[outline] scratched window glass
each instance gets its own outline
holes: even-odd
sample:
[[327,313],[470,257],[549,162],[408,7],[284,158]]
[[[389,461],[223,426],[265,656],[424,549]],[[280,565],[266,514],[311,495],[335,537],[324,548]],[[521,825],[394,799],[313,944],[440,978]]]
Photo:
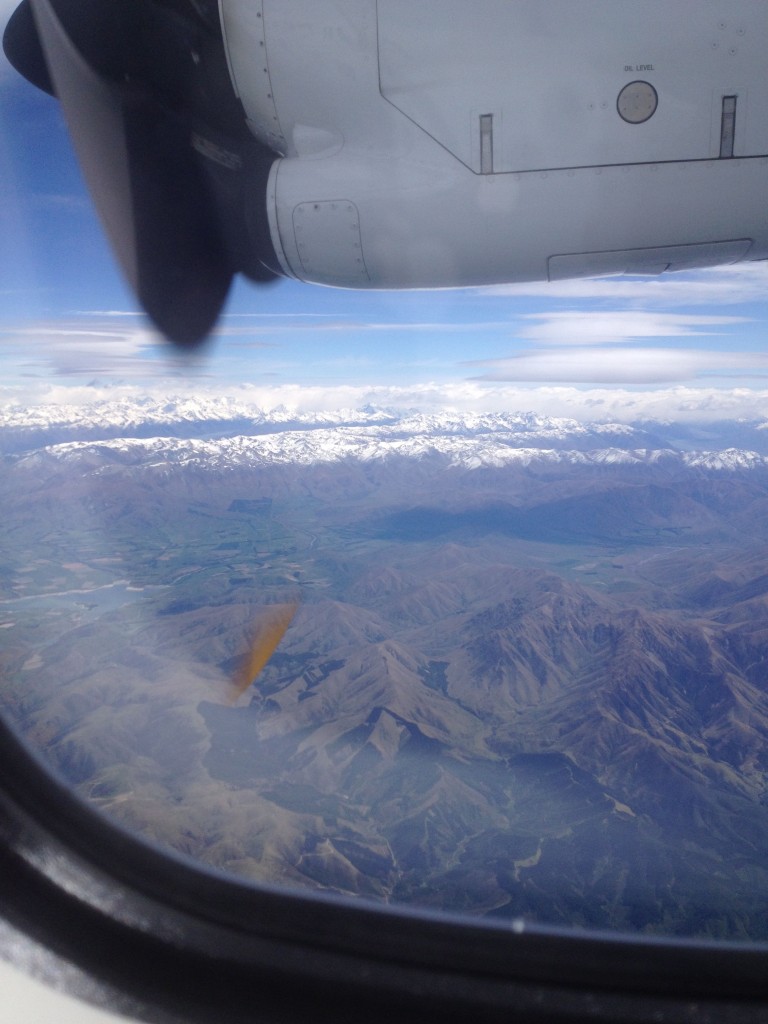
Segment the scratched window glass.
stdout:
[[[768,632],[768,356],[768,237],[765,49],[768,7],[733,1],[734,18],[720,22],[707,3],[682,27],[680,6],[648,0],[655,17],[603,0],[535,2],[442,5],[445,18],[403,0],[367,3],[147,0],[94,26],[91,8],[38,0],[12,16],[0,71],[0,453],[0,710],[89,806],[150,842],[238,879],[496,919],[736,941],[768,939]],[[569,67],[567,91],[549,88],[553,67]],[[320,37],[337,58],[316,60]],[[3,26],[17,4],[2,0]]]

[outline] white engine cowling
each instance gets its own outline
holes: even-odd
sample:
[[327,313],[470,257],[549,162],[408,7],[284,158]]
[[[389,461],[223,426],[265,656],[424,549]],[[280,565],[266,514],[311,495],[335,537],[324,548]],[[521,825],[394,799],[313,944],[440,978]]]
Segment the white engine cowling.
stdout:
[[708,0],[642,0],[630,5],[608,0],[481,0],[476,4],[444,0],[219,0],[232,81],[256,138],[283,155],[271,170],[267,201],[273,243],[284,273],[302,280],[353,288],[413,288],[457,286],[620,273],[651,273],[768,257],[768,80],[762,62],[768,36],[768,5],[732,0],[714,10]]

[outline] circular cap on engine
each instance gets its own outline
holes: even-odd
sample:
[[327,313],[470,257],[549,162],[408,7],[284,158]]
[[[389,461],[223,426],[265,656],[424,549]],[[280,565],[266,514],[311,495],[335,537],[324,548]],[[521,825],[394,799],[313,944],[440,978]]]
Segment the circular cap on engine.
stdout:
[[656,90],[650,83],[643,81],[633,81],[625,86],[621,91],[618,97],[617,104],[618,111],[623,120],[631,124],[641,124],[650,119],[656,111],[658,103],[658,96]]

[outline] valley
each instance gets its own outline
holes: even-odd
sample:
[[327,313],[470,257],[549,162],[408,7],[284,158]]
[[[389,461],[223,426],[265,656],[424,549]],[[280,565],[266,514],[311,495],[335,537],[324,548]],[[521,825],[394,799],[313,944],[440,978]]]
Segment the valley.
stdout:
[[[87,801],[145,838],[238,878],[470,914],[655,934],[744,939],[768,939],[768,461],[760,451],[729,447],[735,427],[723,427],[723,447],[687,448],[655,426],[610,428],[505,420],[425,422],[361,412],[353,423],[288,425],[220,439],[160,436],[71,440],[7,454],[1,479],[0,663],[3,711]],[[295,601],[299,609],[268,664],[241,698],[231,704],[231,681],[269,610]],[[742,437],[760,438],[759,425],[740,425]]]

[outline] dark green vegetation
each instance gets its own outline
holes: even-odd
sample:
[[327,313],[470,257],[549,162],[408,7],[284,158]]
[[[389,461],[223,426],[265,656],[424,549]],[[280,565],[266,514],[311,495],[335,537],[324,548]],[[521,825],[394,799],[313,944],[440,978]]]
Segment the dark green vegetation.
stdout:
[[[672,463],[598,466],[566,463],[467,468],[436,457],[222,467],[168,465],[137,445],[124,455],[89,450],[64,462],[43,458],[7,464],[2,483],[0,650],[4,707],[85,798],[144,835],[239,876],[473,913],[681,935],[768,939],[768,474],[764,468],[713,470]],[[301,607],[271,662],[238,707],[226,705],[227,683],[267,605],[301,598]]]

